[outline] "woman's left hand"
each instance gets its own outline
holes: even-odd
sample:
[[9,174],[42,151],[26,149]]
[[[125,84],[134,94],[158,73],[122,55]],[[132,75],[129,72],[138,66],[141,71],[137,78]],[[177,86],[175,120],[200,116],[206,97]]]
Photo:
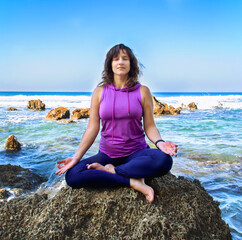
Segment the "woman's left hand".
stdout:
[[179,146],[173,143],[168,141],[169,142],[159,142],[157,145],[158,148],[165,153],[170,155],[173,156],[177,156],[177,147]]

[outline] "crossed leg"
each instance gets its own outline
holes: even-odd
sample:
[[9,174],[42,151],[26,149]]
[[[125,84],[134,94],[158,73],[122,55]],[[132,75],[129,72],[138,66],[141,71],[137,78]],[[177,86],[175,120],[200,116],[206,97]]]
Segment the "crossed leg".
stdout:
[[[153,188],[145,184],[144,179],[144,178],[137,179],[133,178],[130,178],[130,187],[140,192],[146,196],[147,201],[152,202],[153,202],[154,198],[154,192]],[[108,164],[104,166],[98,163],[95,163],[91,164],[87,164],[87,168],[89,169],[93,169],[105,171],[116,175],[115,168],[112,164]]]
[[143,149],[137,151],[129,156],[122,158],[112,159],[103,153],[100,152],[96,155],[86,159],[82,160],[66,173],[66,181],[68,185],[74,188],[89,187],[99,187],[122,186],[129,186],[145,195],[146,199],[150,202],[153,202],[154,198],[154,190],[149,186],[145,184],[144,178],[149,177],[155,177],[165,175],[171,169],[172,163],[172,158],[166,154],[157,149]]

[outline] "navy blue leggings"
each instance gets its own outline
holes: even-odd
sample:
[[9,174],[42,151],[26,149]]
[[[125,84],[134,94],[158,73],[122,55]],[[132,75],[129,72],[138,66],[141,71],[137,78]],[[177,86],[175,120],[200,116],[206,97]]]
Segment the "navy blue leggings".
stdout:
[[[157,149],[146,148],[144,149],[138,150],[132,154],[126,157],[114,158],[110,158],[105,154],[99,151],[99,153],[91,157],[84,159],[79,162],[72,168],[67,171],[66,176],[65,175],[67,184],[73,188],[92,187],[105,187],[126,186],[130,186],[130,178],[139,178],[156,177],[161,176],[167,174],[170,170],[172,166],[172,159],[170,155],[168,155]],[[107,164],[113,164],[115,167],[116,175],[105,171],[93,169],[87,169],[86,164],[90,164],[96,162],[104,166]]]

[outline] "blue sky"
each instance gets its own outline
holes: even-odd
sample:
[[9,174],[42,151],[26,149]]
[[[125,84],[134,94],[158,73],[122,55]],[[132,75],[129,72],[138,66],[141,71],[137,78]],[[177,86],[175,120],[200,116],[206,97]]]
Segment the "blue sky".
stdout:
[[101,78],[106,53],[114,44],[123,43],[132,49],[140,62],[145,66],[140,82],[150,87],[151,91],[173,92],[180,91],[242,91],[242,0],[234,0],[125,0],[121,1],[75,0],[0,0],[0,91],[92,91]]

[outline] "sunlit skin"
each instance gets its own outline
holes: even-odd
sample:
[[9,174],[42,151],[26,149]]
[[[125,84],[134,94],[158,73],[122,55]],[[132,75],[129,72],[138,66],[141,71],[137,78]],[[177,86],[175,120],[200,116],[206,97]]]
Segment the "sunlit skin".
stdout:
[[[79,147],[74,156],[57,162],[57,167],[60,169],[55,173],[59,175],[66,173],[65,172],[77,164],[90,146],[96,137],[99,131],[100,118],[98,112],[101,96],[102,90],[101,86],[95,90],[93,94],[92,105],[91,107],[92,111],[90,116],[89,123],[88,127],[83,136]],[[142,106],[144,114],[143,119],[144,130],[148,138],[153,142],[154,142],[161,138],[160,134],[155,124],[153,116],[153,107],[152,96],[148,88],[142,85],[140,88],[142,100]],[[130,70],[130,60],[128,55],[125,50],[120,50],[118,56],[114,57],[112,61],[112,68],[114,75],[114,79],[113,83],[115,87],[122,89],[122,88],[126,87],[126,83],[128,78],[128,74]],[[144,178],[138,179],[130,178],[130,187],[144,194],[148,202],[154,202],[154,190],[149,186],[145,184]],[[158,142],[157,147],[163,152],[172,156],[177,156],[177,145],[171,142]],[[108,164],[104,166],[98,163],[87,164],[87,169],[94,169],[111,173],[116,175],[115,168],[112,164]]]

